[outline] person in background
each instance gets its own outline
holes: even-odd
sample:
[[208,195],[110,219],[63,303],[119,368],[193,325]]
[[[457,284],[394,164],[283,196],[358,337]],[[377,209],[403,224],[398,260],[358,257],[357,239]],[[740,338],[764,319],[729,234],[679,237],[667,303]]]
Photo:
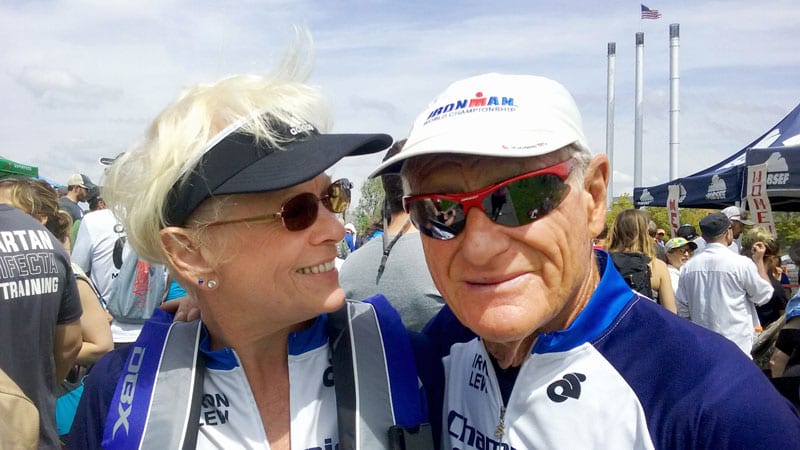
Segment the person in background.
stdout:
[[345,227],[345,235],[344,239],[348,247],[350,253],[354,252],[358,247],[358,242],[357,231],[355,227],[352,223],[346,223],[344,229]]
[[11,205],[39,204],[42,200],[30,196],[34,190],[19,187],[36,181],[25,178],[7,178],[0,181],[0,232],[4,236],[1,248],[5,268],[0,273],[0,332],[3,344],[0,353],[0,367],[35,404],[39,412],[39,447],[47,449],[60,448],[60,443],[55,420],[56,386],[66,377],[81,348],[81,303],[66,248],[41,224],[55,219],[58,202],[54,200],[47,210],[32,210],[30,215]]
[[[91,199],[96,203],[96,208],[84,216],[78,228],[71,254],[72,259],[90,278],[96,287],[101,298],[109,301],[112,290],[112,283],[119,275],[122,263],[127,255],[128,248],[124,245],[126,240],[124,228],[112,210],[105,207],[105,201],[97,188],[96,197]],[[136,340],[142,328],[142,323],[131,323],[127,321],[112,317],[111,328],[114,345],[119,346],[126,345]],[[102,158],[108,166],[114,162],[115,158]]]
[[728,247],[734,239],[730,220],[722,213],[712,213],[702,219],[699,223],[703,238],[708,243],[703,251],[695,255],[683,266],[676,295],[679,315],[720,334],[733,342],[749,357],[759,324],[755,306],[764,304],[770,300],[773,290],[764,261],[766,246],[760,241],[753,243],[750,257],[731,253]]
[[[649,228],[655,230],[654,223],[645,211],[634,209],[628,209],[619,213],[609,231],[608,251],[611,255],[613,261],[624,277],[630,282],[629,271],[621,269],[641,260],[648,270],[644,271],[650,277],[645,287],[640,289],[641,293],[657,302],[673,313],[677,312],[673,290],[667,265],[660,259],[656,257],[655,250],[656,246],[650,235]],[[631,275],[635,280],[636,274]]]
[[660,260],[666,264],[666,252],[664,248],[664,244],[662,240],[657,235],[657,224],[650,218],[648,225],[648,235],[652,238],[652,242],[653,250],[655,257]]
[[695,242],[696,249],[694,250],[694,254],[698,253],[704,249],[706,243],[704,239],[697,233],[695,226],[688,224],[682,224],[678,229],[676,233],[676,237],[681,237],[691,242]]
[[39,448],[39,414],[35,405],[6,373],[0,368],[0,448],[6,449],[34,450]]
[[[197,448],[388,448],[389,427],[375,431],[375,444],[352,445],[353,436],[339,431],[348,430],[349,420],[340,422],[337,405],[348,402],[345,372],[340,372],[332,348],[349,339],[328,339],[335,311],[367,305],[346,302],[335,267],[336,245],[345,234],[336,217],[350,205],[350,181],[332,179],[324,172],[344,157],[382,151],[393,142],[386,134],[336,134],[325,131],[330,119],[317,91],[300,81],[306,71],[302,54],[295,52],[273,76],[238,75],[188,89],[155,118],[142,143],[116,160],[106,172],[104,196],[124,225],[129,242],[141,259],[166,265],[201,310],[201,321],[173,325],[172,317],[158,310],[132,346],[115,350],[100,361],[89,375],[69,440],[72,448],[93,449],[127,446],[181,446],[164,442],[164,434]],[[357,421],[398,421],[397,426],[412,426],[425,414],[413,358],[400,366],[387,366],[376,358],[358,363],[369,367],[376,378],[354,379],[354,390],[383,376],[412,387],[384,403],[385,396],[363,394],[347,417]],[[202,380],[180,378],[162,392],[170,401],[150,403],[148,397],[159,398],[159,384],[134,383],[135,398],[121,397],[132,364],[137,367],[138,380],[159,378],[163,360],[171,372],[202,373]],[[390,340],[382,321],[377,344],[385,344],[400,358],[411,344],[405,330]],[[115,423],[129,423],[127,410],[116,407],[121,402],[134,402],[130,426],[113,428]],[[189,395],[184,388],[199,382],[200,395]],[[377,317],[399,321],[396,311],[388,310]],[[180,341],[167,336],[184,331]],[[171,423],[178,413],[189,418]],[[346,327],[349,320],[346,309],[341,316]],[[160,348],[170,350],[162,361]]]
[[677,290],[680,274],[680,268],[688,261],[694,251],[698,246],[693,242],[680,237],[669,239],[665,245],[666,255],[668,262],[668,268],[672,287],[675,292]]
[[726,215],[731,222],[732,225],[733,241],[728,248],[738,254],[740,254],[748,248],[742,244],[742,235],[746,228],[756,224],[752,221],[747,219],[747,212],[744,210],[736,206],[731,206],[723,209],[721,212]]
[[[632,291],[615,269],[606,252],[593,250],[590,242],[604,228],[609,162],[604,154],[590,155],[575,102],[563,86],[547,78],[524,75],[485,74],[454,82],[418,115],[404,148],[373,171],[373,177],[400,166],[406,195],[404,204],[420,234],[428,268],[447,304],[425,329],[441,353],[446,375],[443,448],[614,448],[759,448],[767,441],[772,448],[795,448],[800,440],[800,418],[796,409],[775,391],[760,371],[730,341],[680,318]],[[502,187],[508,188],[507,211],[492,221],[490,195]],[[454,212],[449,225],[440,220],[445,210]]]
[[755,306],[760,325],[764,330],[772,323],[781,318],[788,302],[788,298],[781,282],[782,269],[780,263],[780,250],[778,242],[766,228],[760,226],[748,229],[742,234],[742,255],[751,257],[756,243],[761,242],[765,246],[764,263],[769,280],[773,287],[773,292],[771,297],[765,304]]
[[[80,318],[81,346],[74,363],[80,367],[72,367],[59,391],[59,395],[79,384],[80,379],[91,366],[102,356],[113,349],[113,344],[110,327],[111,318],[105,309],[95,286],[77,264],[71,262],[83,312]],[[27,178],[0,180],[0,190],[7,203],[42,221],[43,224],[64,246],[69,253],[72,221],[68,212],[58,209],[58,198],[55,190],[44,181]],[[58,434],[63,438],[68,432],[77,402],[68,407],[64,407],[59,396],[56,408],[56,415]]]
[[665,230],[662,228],[658,228],[656,231],[656,243],[659,245],[664,246],[667,239]]
[[88,198],[90,190],[96,188],[96,185],[85,175],[77,173],[70,176],[66,182],[67,188],[67,192],[65,196],[61,197],[58,201],[60,208],[68,212],[72,219],[73,223],[80,221],[84,213],[77,203],[85,201]]
[[[339,280],[348,298],[360,299],[383,294],[398,311],[406,327],[414,331],[420,331],[424,326],[441,308],[444,302],[434,284],[425,264],[418,230],[411,222],[409,215],[403,209],[402,199],[403,195],[402,182],[398,174],[386,174],[381,177],[384,194],[384,214],[386,218],[385,227],[388,232],[366,243],[345,261],[340,271]],[[399,152],[406,140],[395,143],[383,159],[389,158]]]
[[[770,363],[771,375],[775,378],[782,377],[787,367],[790,357],[794,355],[796,360],[795,363],[800,364],[800,351],[797,350],[800,348],[800,291],[788,301],[785,311],[785,322],[779,333],[775,343],[775,350],[771,356]],[[800,378],[794,385],[794,393],[796,397],[798,393],[797,388],[800,384]],[[800,369],[792,375],[800,377]]]

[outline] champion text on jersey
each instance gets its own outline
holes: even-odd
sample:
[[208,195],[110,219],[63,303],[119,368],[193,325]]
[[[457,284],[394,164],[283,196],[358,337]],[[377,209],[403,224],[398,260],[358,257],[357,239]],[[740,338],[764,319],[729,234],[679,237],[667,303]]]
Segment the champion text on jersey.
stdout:
[[483,449],[510,450],[515,450],[517,449],[509,444],[497,441],[478,430],[474,426],[470,424],[468,418],[454,410],[450,410],[447,419],[447,430],[450,437],[461,442],[467,446],[472,448]]

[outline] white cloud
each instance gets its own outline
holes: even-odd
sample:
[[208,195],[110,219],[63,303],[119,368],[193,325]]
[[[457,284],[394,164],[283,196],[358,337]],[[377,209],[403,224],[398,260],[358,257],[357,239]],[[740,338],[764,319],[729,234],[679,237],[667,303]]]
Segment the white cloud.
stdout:
[[[0,108],[0,154],[40,166],[40,173],[57,180],[81,168],[92,177],[98,156],[114,155],[136,143],[148,122],[185,86],[235,73],[268,71],[280,59],[296,24],[308,26],[316,41],[317,65],[310,82],[320,85],[333,106],[336,131],[381,131],[404,138],[414,118],[435,95],[455,79],[487,71],[542,74],[559,80],[572,91],[584,115],[586,134],[595,153],[605,151],[606,44],[617,43],[614,193],[632,192],[634,33],[645,31],[644,180],[648,185],[668,182],[669,112],[669,23],[681,23],[681,95],[679,175],[694,173],[739,150],[770,128],[797,103],[800,56],[796,34],[800,6],[791,0],[704,2],[674,0],[659,7],[665,17],[656,21],[640,21],[638,5],[591,0],[568,3],[516,0],[491,5],[474,0],[441,2],[370,0],[344,2],[272,1],[217,2],[208,0],[118,1],[85,0],[72,2],[3,2],[0,6],[0,27],[9,38],[0,51],[4,66],[0,78],[4,101]],[[345,159],[335,170],[359,183],[381,157]]]

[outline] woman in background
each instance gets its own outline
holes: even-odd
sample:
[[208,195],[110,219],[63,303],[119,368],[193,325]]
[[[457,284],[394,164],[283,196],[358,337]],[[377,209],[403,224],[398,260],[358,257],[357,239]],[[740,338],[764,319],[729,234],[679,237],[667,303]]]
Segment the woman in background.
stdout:
[[667,262],[673,292],[677,290],[680,273],[680,268],[686,263],[697,246],[694,242],[688,241],[681,237],[677,237],[668,240],[664,246],[668,263]]
[[661,260],[656,257],[653,241],[648,232],[651,220],[646,212],[635,209],[621,211],[610,228],[608,244],[608,250],[615,264],[630,285],[630,280],[622,267],[621,261],[640,261],[648,267],[650,272],[650,285],[651,293],[645,292],[641,293],[657,302],[673,313],[677,312],[674,294],[667,265]]
[[781,317],[788,302],[788,297],[781,283],[782,270],[780,260],[780,250],[779,245],[775,237],[765,228],[760,226],[756,226],[747,230],[742,236],[742,249],[741,253],[746,256],[751,257],[753,245],[757,242],[762,242],[766,248],[764,259],[765,268],[773,288],[773,294],[769,301],[762,305],[756,305],[757,314],[762,328],[765,329],[772,323]]

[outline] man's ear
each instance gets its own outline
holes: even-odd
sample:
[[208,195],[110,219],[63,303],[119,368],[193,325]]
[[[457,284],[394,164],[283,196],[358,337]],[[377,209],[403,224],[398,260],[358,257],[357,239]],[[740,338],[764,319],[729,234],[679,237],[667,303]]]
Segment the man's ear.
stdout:
[[587,167],[584,174],[584,187],[587,199],[587,213],[589,229],[591,236],[596,236],[601,233],[605,225],[605,219],[607,210],[606,197],[609,174],[610,169],[608,160],[606,155],[601,154],[592,158]]
[[207,278],[209,273],[213,272],[213,266],[207,261],[206,256],[199,245],[193,230],[187,228],[175,227],[167,227],[160,230],[160,236],[165,255],[171,267],[178,272],[181,278],[188,280],[194,280]]

